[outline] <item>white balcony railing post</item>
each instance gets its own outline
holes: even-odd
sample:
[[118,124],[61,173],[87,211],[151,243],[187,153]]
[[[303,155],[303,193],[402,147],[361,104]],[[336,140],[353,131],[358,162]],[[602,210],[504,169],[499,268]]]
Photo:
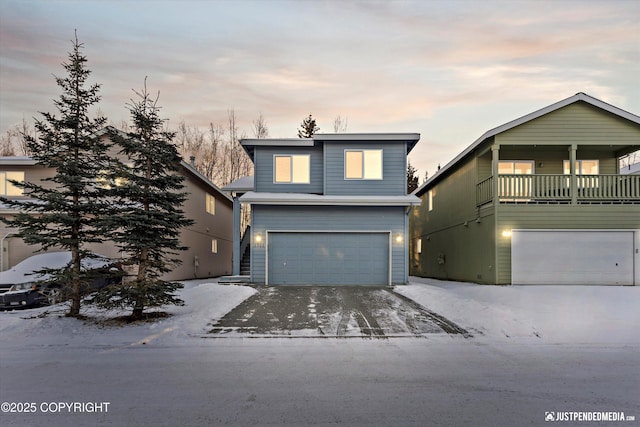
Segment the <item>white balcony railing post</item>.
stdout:
[[583,175],[545,174],[543,175],[499,175],[497,181],[490,177],[478,183],[476,193],[476,201],[478,206],[489,202],[493,199],[496,188],[500,202],[521,202],[542,201],[569,202],[575,200],[576,202],[607,201],[634,202],[640,203],[640,175]]

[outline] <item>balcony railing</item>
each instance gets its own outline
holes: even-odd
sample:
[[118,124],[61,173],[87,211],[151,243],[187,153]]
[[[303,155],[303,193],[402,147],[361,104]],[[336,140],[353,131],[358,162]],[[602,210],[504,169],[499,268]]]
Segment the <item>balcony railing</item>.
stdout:
[[[564,203],[570,202],[573,197],[571,176],[562,174],[552,174],[541,175],[499,175],[497,185],[500,202],[510,202],[547,203],[551,202]],[[598,202],[633,202],[640,203],[640,175],[614,175],[576,175],[576,200],[581,203]],[[494,194],[494,177],[490,177],[477,184],[476,191],[476,200],[478,206],[491,202]]]

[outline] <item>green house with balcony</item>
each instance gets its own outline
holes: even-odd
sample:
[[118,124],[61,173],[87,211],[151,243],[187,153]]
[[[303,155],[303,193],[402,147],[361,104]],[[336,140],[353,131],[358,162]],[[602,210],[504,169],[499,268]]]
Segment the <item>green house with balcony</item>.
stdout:
[[410,213],[410,273],[417,276],[490,284],[640,285],[640,175],[623,173],[622,160],[640,149],[640,117],[583,93],[578,94],[488,131],[429,179],[414,192],[423,202]]

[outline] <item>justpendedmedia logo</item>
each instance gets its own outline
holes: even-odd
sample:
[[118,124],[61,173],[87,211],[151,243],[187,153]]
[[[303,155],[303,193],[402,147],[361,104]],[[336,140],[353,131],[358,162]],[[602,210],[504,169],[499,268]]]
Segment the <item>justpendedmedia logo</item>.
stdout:
[[635,421],[635,415],[625,415],[625,413],[621,411],[545,411],[545,422],[614,422]]

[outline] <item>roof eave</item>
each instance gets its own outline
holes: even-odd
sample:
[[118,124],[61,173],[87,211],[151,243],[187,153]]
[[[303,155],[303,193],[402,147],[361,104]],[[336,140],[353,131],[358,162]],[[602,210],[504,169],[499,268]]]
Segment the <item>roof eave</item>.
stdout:
[[599,108],[637,124],[640,124],[640,116],[639,116],[590,96],[582,92],[580,92],[572,96],[562,100],[489,130],[482,135],[452,160],[439,170],[430,178],[411,194],[421,196],[431,184],[438,180],[447,171],[466,157],[486,140],[496,135],[543,116],[564,107],[579,101],[582,101]]
[[411,195],[403,196],[373,196],[369,197],[365,196],[333,196],[315,195],[291,193],[264,193],[248,192],[240,198],[240,202],[258,205],[284,205],[323,206],[402,206],[406,207],[419,205],[421,202],[420,198]]

